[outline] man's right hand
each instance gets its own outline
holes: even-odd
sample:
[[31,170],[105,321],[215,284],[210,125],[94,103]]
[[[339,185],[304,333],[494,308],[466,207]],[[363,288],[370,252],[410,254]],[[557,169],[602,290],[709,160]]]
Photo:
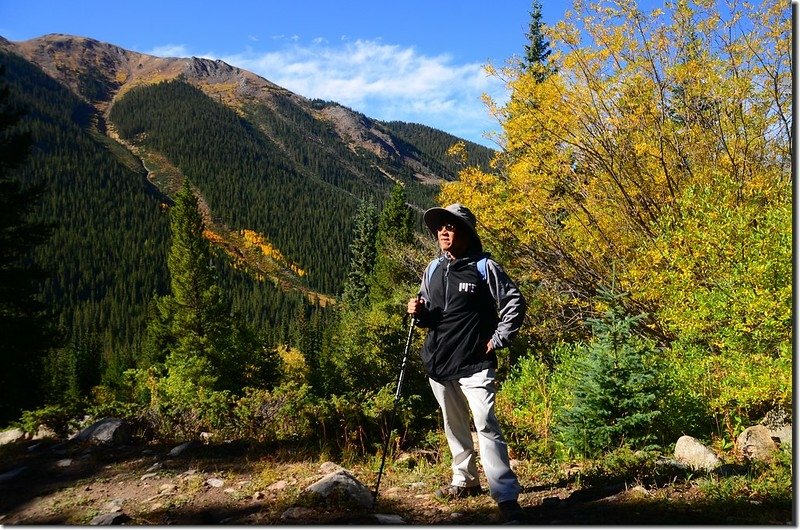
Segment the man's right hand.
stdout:
[[424,301],[420,298],[413,298],[408,301],[408,305],[407,312],[412,315],[417,315],[421,312],[424,305]]

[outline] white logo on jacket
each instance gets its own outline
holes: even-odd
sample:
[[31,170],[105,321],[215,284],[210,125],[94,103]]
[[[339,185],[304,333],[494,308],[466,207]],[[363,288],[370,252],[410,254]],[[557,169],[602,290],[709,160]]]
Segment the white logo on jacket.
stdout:
[[459,292],[464,292],[471,293],[475,292],[476,284],[472,283],[464,282],[460,282],[459,285],[459,289],[458,287]]

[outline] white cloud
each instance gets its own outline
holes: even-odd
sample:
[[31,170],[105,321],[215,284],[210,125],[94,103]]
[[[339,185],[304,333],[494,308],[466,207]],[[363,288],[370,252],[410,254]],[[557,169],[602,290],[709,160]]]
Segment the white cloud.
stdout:
[[414,49],[368,40],[343,41],[336,46],[329,46],[316,38],[313,45],[292,44],[279,51],[260,53],[249,51],[235,55],[217,57],[227,62],[253,72],[304,97],[334,101],[359,111],[372,118],[422,123],[480,143],[494,145],[482,138],[484,132],[499,129],[496,121],[490,116],[481,99],[482,93],[487,93],[496,99],[503,100],[505,89],[499,80],[487,76],[479,63],[456,64],[449,55],[425,56]]
[[191,55],[184,44],[167,44],[166,45],[158,46],[144,53],[160,57],[186,57]]

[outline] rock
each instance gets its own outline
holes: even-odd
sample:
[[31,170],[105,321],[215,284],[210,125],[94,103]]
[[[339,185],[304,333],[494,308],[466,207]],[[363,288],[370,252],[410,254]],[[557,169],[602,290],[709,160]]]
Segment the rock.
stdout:
[[117,498],[107,502],[103,507],[102,510],[108,513],[116,513],[122,511],[122,506],[125,499]]
[[27,466],[22,466],[17,468],[16,468],[2,474],[0,474],[0,484],[14,480],[18,478],[27,472]]
[[188,449],[194,445],[194,441],[188,441],[177,446],[172,449],[168,454],[169,457],[175,457],[179,456]]
[[370,509],[373,504],[373,496],[371,491],[345,469],[329,474],[305,489],[304,493],[314,500],[330,504],[343,505],[355,505]]
[[767,461],[772,458],[773,454],[777,451],[777,447],[772,438],[769,428],[763,425],[755,425],[744,430],[737,438],[737,449],[740,456],[749,461]]
[[17,428],[13,428],[0,432],[0,445],[4,445],[16,442],[24,437],[24,433],[21,429]]
[[288,485],[288,484],[287,480],[280,480],[276,482],[267,487],[267,490],[273,491],[285,489]]
[[770,410],[759,423],[765,426],[772,431],[772,430],[776,430],[786,425],[790,425],[792,421],[791,413],[781,406],[779,405],[774,409]]
[[63,459],[56,462],[56,466],[62,468],[69,467],[73,464],[71,459]]
[[144,481],[157,476],[158,474],[154,472],[150,473],[147,473],[140,477],[140,481]]
[[217,478],[208,478],[205,483],[211,487],[215,488],[222,487],[225,483],[225,481],[221,479]]
[[375,514],[374,517],[376,524],[405,524],[405,521],[399,515],[393,514]]
[[770,429],[770,433],[771,437],[781,445],[785,445],[792,446],[792,425],[788,424],[781,427],[777,429]]
[[252,496],[252,500],[256,501],[261,500],[265,498],[265,495],[263,491],[256,491]]
[[721,461],[712,450],[705,446],[693,437],[684,435],[680,437],[676,443],[674,454],[676,460],[686,464],[694,470],[711,471],[720,465]]
[[346,469],[330,461],[326,461],[320,465],[320,471],[326,474],[330,474],[341,471]]
[[31,439],[33,440],[56,439],[58,438],[58,434],[54,430],[49,427],[45,425],[40,425],[36,432]]
[[760,423],[769,429],[771,437],[779,444],[792,445],[792,419],[791,412],[780,406],[779,406],[767,413]]
[[120,512],[116,512],[114,513],[102,514],[95,517],[90,521],[89,525],[111,525],[122,524],[132,519],[125,514]]
[[128,423],[120,419],[114,418],[103,418],[78,433],[72,440],[79,442],[87,442],[118,445],[127,444],[130,440],[130,427]]
[[157,471],[161,469],[163,465],[159,462],[157,462],[152,465],[146,470],[146,473],[149,473]]

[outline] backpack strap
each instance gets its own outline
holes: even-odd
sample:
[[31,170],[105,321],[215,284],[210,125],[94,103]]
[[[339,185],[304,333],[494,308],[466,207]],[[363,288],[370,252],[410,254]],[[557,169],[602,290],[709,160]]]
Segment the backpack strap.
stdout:
[[487,281],[487,274],[486,270],[487,266],[487,256],[483,256],[476,264],[477,268],[481,276],[484,281]]
[[[481,259],[476,262],[476,266],[479,273],[484,281],[487,281],[487,262],[488,256],[484,255]],[[428,282],[430,282],[433,274],[441,261],[441,258],[436,258],[429,263],[426,269],[426,273]]]
[[436,258],[429,263],[426,269],[427,280],[429,284],[431,279],[434,272],[438,266],[441,261],[441,258]]

